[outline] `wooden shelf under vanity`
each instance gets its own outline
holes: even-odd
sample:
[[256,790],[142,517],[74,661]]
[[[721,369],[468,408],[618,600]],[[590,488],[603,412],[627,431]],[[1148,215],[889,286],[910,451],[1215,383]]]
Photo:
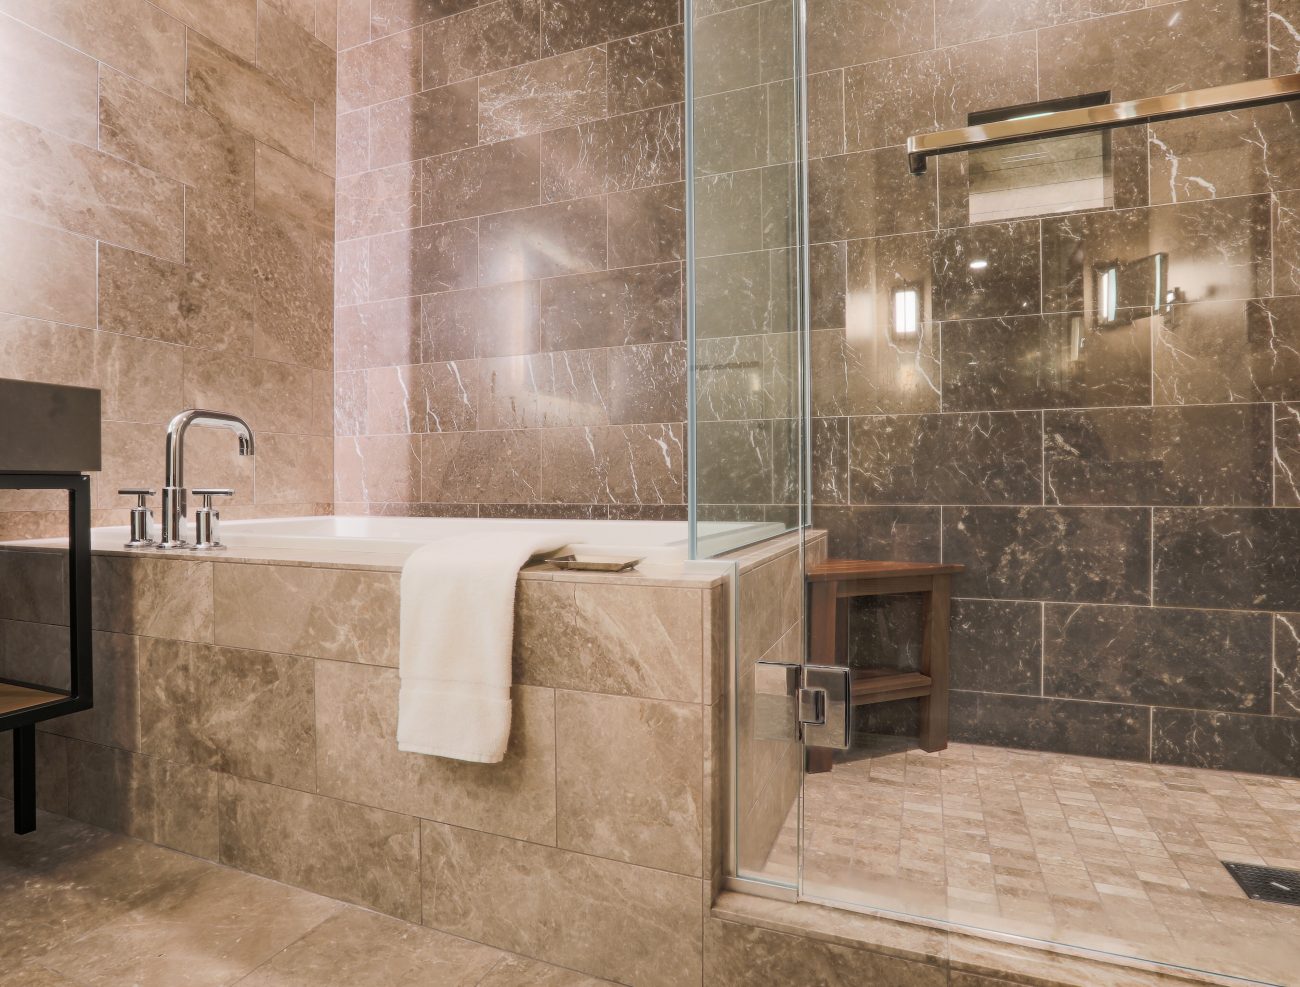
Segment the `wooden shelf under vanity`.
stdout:
[[68,699],[68,693],[64,692],[8,682],[0,682],[0,715],[12,713],[41,706],[50,703]]

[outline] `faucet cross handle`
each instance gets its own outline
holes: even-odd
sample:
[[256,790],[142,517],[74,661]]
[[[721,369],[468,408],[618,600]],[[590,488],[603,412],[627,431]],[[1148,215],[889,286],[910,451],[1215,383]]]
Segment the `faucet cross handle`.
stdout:
[[137,497],[137,505],[130,510],[130,539],[124,546],[128,548],[150,547],[155,542],[153,530],[153,516],[146,500],[156,494],[156,489],[142,487],[119,488],[119,495]]
[[202,498],[202,509],[212,510],[212,498],[215,496],[233,496],[235,492],[232,488],[195,488],[191,492]]
[[202,506],[195,511],[195,537],[194,550],[208,550],[225,548],[219,540],[220,514],[212,505],[212,498],[216,496],[233,496],[235,490],[228,488],[195,488],[192,492],[202,499]]

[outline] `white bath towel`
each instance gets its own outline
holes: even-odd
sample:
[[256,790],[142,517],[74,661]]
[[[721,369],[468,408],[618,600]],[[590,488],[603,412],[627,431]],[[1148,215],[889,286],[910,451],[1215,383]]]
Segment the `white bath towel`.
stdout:
[[530,557],[560,549],[569,542],[562,531],[550,535],[524,531],[455,536],[423,546],[408,558],[401,575],[400,610],[400,693],[397,737],[399,750],[490,764],[502,760],[506,752],[511,720],[512,641],[517,574]]

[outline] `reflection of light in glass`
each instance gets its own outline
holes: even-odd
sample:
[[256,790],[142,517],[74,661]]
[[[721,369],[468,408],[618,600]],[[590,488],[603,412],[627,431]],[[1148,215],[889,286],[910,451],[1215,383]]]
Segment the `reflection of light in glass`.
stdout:
[[891,327],[891,334],[895,339],[904,340],[916,339],[920,334],[920,291],[914,287],[900,287],[893,290],[893,315]]
[[1115,322],[1117,317],[1118,276],[1119,272],[1118,266],[1113,265],[1098,270],[1097,279],[1097,308],[1100,322],[1106,324]]
[[987,268],[989,264],[988,260],[984,259],[978,259],[970,262],[969,267],[972,270],[982,270]]

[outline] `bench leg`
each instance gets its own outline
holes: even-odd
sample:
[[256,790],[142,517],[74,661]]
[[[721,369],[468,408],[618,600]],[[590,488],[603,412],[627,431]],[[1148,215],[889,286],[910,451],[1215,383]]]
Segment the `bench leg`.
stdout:
[[927,753],[945,749],[948,744],[948,692],[949,670],[948,655],[950,576],[935,576],[932,591],[925,594],[923,641],[921,659],[921,671],[932,679],[930,696],[920,699],[920,745]]
[[12,729],[13,759],[14,831],[19,835],[33,832],[36,824],[36,799],[35,726],[31,724]]

